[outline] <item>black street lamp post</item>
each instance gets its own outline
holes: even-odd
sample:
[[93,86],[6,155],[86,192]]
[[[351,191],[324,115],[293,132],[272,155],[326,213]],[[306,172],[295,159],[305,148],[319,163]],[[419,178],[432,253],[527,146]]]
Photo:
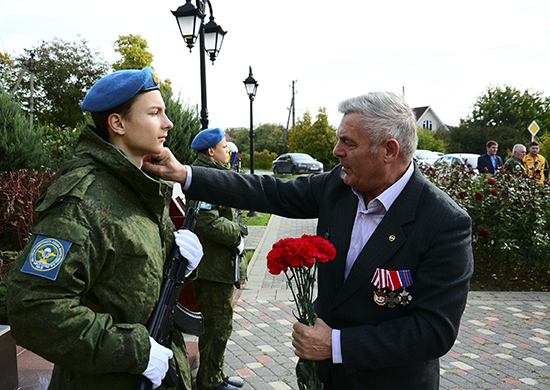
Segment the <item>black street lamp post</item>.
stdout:
[[[211,4],[209,0],[196,0],[196,8],[191,2],[191,0],[186,0],[186,4],[181,6],[175,11],[171,11],[177,20],[180,32],[190,50],[193,48],[197,38],[199,39],[200,61],[201,87],[201,122],[203,130],[208,128],[207,92],[206,87],[205,52],[209,53],[212,62],[213,64],[221,48],[226,32],[215,22]],[[206,2],[208,4],[210,12],[210,21],[205,25],[204,23]]]
[[[243,81],[245,85],[246,91],[249,97],[250,101],[250,173],[254,175],[254,144],[253,121],[253,101],[255,97],[258,85],[257,81],[253,77],[251,67],[249,66],[249,75],[247,79]],[[257,212],[251,210],[247,215],[249,217],[254,216],[258,216]]]
[[245,88],[250,100],[250,156],[251,174],[254,174],[254,144],[253,121],[253,101],[255,97],[258,85],[257,81],[253,78],[251,66],[249,68],[249,74],[248,79],[244,80]]

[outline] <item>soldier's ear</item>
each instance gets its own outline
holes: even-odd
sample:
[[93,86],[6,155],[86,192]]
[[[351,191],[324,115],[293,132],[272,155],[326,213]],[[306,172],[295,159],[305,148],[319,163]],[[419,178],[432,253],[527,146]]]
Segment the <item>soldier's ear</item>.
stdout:
[[113,132],[119,135],[124,135],[125,131],[124,122],[120,114],[116,113],[112,113],[108,118],[108,123]]

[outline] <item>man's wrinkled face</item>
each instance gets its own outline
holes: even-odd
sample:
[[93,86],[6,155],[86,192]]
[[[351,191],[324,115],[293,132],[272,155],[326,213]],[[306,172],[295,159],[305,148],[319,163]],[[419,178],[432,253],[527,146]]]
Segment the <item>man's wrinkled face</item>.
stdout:
[[332,153],[340,159],[342,169],[345,174],[344,179],[344,183],[357,191],[366,193],[375,192],[384,183],[385,169],[384,159],[385,149],[380,146],[375,153],[371,153],[370,143],[368,137],[363,134],[362,127],[362,121],[360,115],[355,113],[351,113],[344,116],[337,132],[338,141]]
[[526,154],[526,149],[522,149],[515,151],[514,154],[514,156],[522,161]]

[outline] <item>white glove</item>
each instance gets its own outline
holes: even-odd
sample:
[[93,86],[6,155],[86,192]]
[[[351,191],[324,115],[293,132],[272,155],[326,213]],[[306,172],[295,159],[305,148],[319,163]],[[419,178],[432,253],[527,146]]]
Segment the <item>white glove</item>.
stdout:
[[157,343],[154,339],[150,337],[151,348],[150,351],[150,357],[148,365],[146,369],[142,374],[150,380],[152,384],[152,389],[158,388],[161,384],[169,368],[169,361],[173,356],[173,351]]
[[243,253],[244,249],[244,240],[241,236],[241,240],[238,246],[237,245],[237,249],[240,256]]
[[203,255],[203,249],[201,244],[196,234],[189,230],[181,229],[174,232],[176,244],[178,245],[181,255],[187,259],[188,263],[185,276],[189,276],[194,269],[198,266]]

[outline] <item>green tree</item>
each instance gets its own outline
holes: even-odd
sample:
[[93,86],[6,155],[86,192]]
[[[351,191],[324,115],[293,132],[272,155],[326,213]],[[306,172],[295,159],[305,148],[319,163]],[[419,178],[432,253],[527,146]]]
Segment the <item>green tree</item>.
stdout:
[[338,160],[333,154],[333,149],[337,141],[336,130],[329,124],[328,117],[326,113],[326,108],[320,107],[315,122],[311,124],[311,116],[307,110],[303,118],[298,120],[295,127],[289,133],[289,150],[292,152],[299,152],[308,154],[322,162],[326,166],[332,166],[337,164]]
[[5,52],[0,52],[0,89],[4,90],[5,92],[10,93],[21,71],[17,71],[15,60],[9,53]]
[[311,115],[307,109],[302,118],[298,118],[296,122],[295,126],[290,129],[288,135],[288,148],[290,152],[298,152],[304,144],[306,135],[310,131],[312,124],[312,120]]
[[270,152],[279,153],[282,149],[283,145],[284,129],[282,125],[278,124],[279,125],[267,123],[265,124],[261,124],[254,129],[254,147],[255,151],[261,151],[266,150]]
[[165,146],[169,148],[177,159],[184,164],[191,164],[194,160],[196,156],[196,152],[192,150],[190,146],[193,139],[201,130],[201,125],[197,107],[188,104],[184,106],[181,101],[181,98],[174,99],[171,89],[161,86],[161,91],[166,107],[166,113],[168,117],[173,123],[174,127],[169,131]]
[[448,152],[469,152],[482,154],[486,152],[485,147],[487,141],[494,140],[499,144],[499,155],[505,159],[515,143],[529,144],[531,136],[526,127],[535,119],[541,128],[538,136],[543,136],[550,125],[550,99],[542,97],[541,91],[532,93],[528,90],[522,91],[509,86],[495,87],[490,86],[484,94],[477,98],[472,112],[466,119],[462,119],[459,126],[451,130]]
[[[20,69],[28,63],[31,51],[35,51],[35,58],[34,107],[36,119],[44,123],[50,123],[56,126],[67,126],[73,128],[85,119],[84,114],[80,106],[87,92],[108,70],[108,63],[104,61],[102,54],[89,48],[86,40],[81,39],[77,42],[68,42],[55,38],[49,42],[44,41],[39,45],[31,50],[25,49],[25,54],[17,58],[18,69]],[[30,93],[30,76],[27,71],[17,92],[21,100],[26,100]],[[23,107],[29,107],[24,102]]]
[[29,121],[17,102],[10,98],[7,93],[0,90],[0,172],[4,171],[9,172],[28,168],[37,169],[46,163],[47,160],[45,151],[41,142],[42,134],[38,129],[30,129]]
[[532,93],[528,90],[522,91],[506,85],[504,87],[494,86],[496,87],[489,86],[484,94],[478,97],[475,103],[471,114],[466,121],[481,128],[488,128],[505,126],[516,129],[527,133],[527,127],[535,119],[542,129],[547,129],[550,124],[550,98],[543,98],[541,91]]
[[229,136],[231,141],[238,147],[239,153],[248,152],[250,148],[250,144],[249,129],[243,128],[230,128],[225,131]]
[[[446,153],[447,146],[445,141],[436,137],[436,134],[429,129],[421,129],[417,126],[418,144],[417,149],[424,149],[439,152]],[[443,130],[441,131],[447,132],[447,130]]]
[[146,40],[139,35],[131,35],[119,36],[117,40],[114,43],[115,50],[122,58],[111,65],[114,71],[129,69],[142,69],[146,67],[150,67],[154,56],[148,50],[148,44]]
[[44,148],[49,157],[46,166],[50,168],[55,172],[64,162],[68,160],[74,155],[78,139],[86,123],[82,122],[73,128],[65,126],[59,127],[49,124],[39,125],[40,130],[43,135],[41,141]]

